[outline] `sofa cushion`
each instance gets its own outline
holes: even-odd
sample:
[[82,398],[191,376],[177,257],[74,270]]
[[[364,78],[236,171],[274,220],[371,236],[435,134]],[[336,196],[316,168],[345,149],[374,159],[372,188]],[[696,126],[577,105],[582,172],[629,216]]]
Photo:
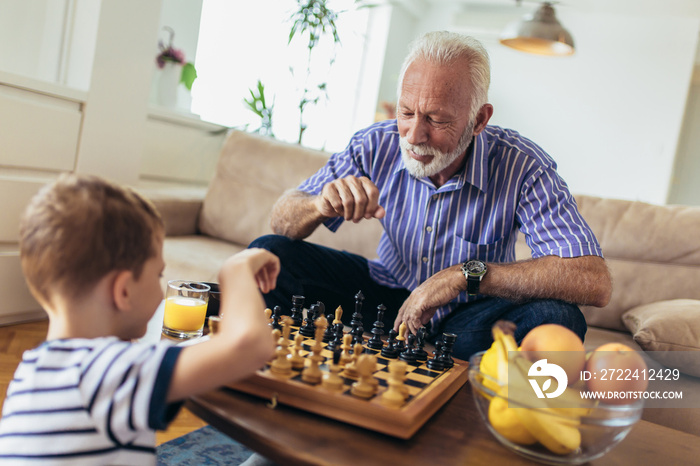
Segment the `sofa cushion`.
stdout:
[[700,242],[689,232],[700,231],[700,207],[669,205],[662,206],[639,202],[601,198],[577,194],[576,200],[582,215],[588,223],[598,239],[613,277],[613,292],[609,304],[602,308],[582,306],[582,310],[589,325],[618,330],[627,331],[621,315],[634,307],[655,302],[680,298],[700,300],[700,289],[697,285],[700,281]]
[[193,235],[197,233],[197,223],[203,200],[208,189],[200,187],[179,187],[140,187],[139,192],[149,199],[154,205],[162,217],[165,227],[166,236],[172,236]]
[[166,264],[163,274],[163,286],[168,280],[177,279],[183,279],[195,281],[217,282],[219,269],[228,257],[242,250],[242,246],[200,235],[193,235],[189,236],[182,236],[166,237],[163,248],[163,257]]
[[621,343],[637,351],[643,351],[641,347],[634,340],[629,331],[619,331],[589,326],[585,335],[584,346],[586,351],[592,351],[596,349],[600,346],[607,343],[614,342]]
[[[272,206],[286,190],[298,187],[304,180],[313,174],[327,162],[329,154],[254,134],[237,131],[232,131],[223,147],[214,177],[204,200],[199,221],[199,229],[203,234],[240,245],[246,246],[257,237],[272,233],[269,223]],[[330,247],[355,253],[368,258],[376,257],[376,250],[382,230],[381,223],[375,219],[354,224],[343,225],[335,234],[324,227],[318,228],[307,240]]]
[[648,304],[636,307],[623,314],[623,321],[632,334],[635,341],[652,357],[666,366],[676,368],[689,375],[700,376],[700,301],[687,299],[677,299]]
[[328,158],[327,154],[269,138],[234,130],[226,141],[218,161],[215,175],[211,183],[203,204],[199,222],[200,231],[207,235],[239,244],[246,245],[259,236],[270,233],[269,219],[272,206],[285,190],[295,187],[325,164]]

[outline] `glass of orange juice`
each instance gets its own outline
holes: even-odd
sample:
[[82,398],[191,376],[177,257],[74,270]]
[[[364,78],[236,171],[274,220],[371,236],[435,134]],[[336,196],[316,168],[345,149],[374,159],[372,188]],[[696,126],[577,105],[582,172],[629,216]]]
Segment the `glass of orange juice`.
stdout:
[[172,280],[168,282],[164,310],[164,316],[162,333],[173,338],[188,339],[202,336],[208,302],[210,287],[203,283],[181,280]]

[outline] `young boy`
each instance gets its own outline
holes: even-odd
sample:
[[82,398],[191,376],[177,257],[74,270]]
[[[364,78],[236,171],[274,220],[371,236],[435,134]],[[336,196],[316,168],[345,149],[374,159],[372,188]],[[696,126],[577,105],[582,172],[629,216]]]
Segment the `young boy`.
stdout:
[[47,342],[25,353],[9,387],[0,422],[0,464],[155,464],[155,429],[164,429],[187,397],[250,375],[273,355],[274,342],[263,312],[264,302],[260,293],[274,288],[279,270],[278,257],[262,250],[246,250],[226,260],[219,274],[223,317],[219,332],[206,342],[182,348],[166,341],[153,345],[131,341],[144,335],[149,320],[164,296],[160,281],[164,265],[162,254],[164,230],[161,218],[150,203],[132,191],[91,176],[63,175],[54,183],[41,190],[28,206],[20,224],[20,253],[23,270],[31,291],[49,315]]

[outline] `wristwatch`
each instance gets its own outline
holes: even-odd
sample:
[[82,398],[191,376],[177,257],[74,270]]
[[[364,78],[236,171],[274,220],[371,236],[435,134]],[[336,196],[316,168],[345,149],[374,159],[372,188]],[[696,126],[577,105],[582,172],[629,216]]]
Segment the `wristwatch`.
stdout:
[[463,263],[461,267],[461,270],[467,282],[467,293],[470,297],[478,294],[481,281],[487,272],[487,267],[484,262],[477,260],[470,260]]

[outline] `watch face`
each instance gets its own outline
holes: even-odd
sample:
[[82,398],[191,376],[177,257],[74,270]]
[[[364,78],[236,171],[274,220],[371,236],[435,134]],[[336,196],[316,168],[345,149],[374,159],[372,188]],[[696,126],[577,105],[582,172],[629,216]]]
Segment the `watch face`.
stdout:
[[465,267],[467,271],[470,275],[480,275],[486,272],[486,266],[482,261],[473,260],[466,263]]

